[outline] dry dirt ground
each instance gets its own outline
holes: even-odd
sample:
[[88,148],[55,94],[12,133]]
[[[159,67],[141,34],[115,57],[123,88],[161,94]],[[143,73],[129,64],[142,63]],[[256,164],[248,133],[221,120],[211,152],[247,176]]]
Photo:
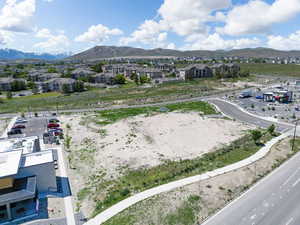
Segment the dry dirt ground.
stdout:
[[177,189],[171,192],[165,193],[149,199],[137,204],[118,215],[112,220],[107,222],[105,225],[126,225],[143,225],[147,224],[156,225],[174,224],[181,225],[193,225],[200,224],[207,217],[217,210],[225,206],[226,203],[239,195],[258,179],[269,172],[279,164],[279,163],[288,158],[291,153],[290,138],[287,138],[276,145],[272,148],[270,153],[266,157],[251,165],[233,172],[200,182]]
[[[121,175],[123,170],[155,166],[164,162],[164,160],[170,160],[191,159],[214,150],[239,138],[248,130],[253,128],[238,122],[225,119],[217,119],[200,117],[199,113],[173,113],[159,114],[150,117],[140,116],[125,119],[110,125],[103,126],[99,126],[94,123],[95,117],[92,115],[64,115],[59,118],[63,125],[67,137],[71,137],[70,142],[70,150],[65,152],[69,167],[69,173],[73,192],[75,196],[86,184],[90,175],[99,175],[99,170],[106,179],[116,178]],[[81,205],[81,209],[86,215],[90,215],[94,207],[94,203],[87,199]]]

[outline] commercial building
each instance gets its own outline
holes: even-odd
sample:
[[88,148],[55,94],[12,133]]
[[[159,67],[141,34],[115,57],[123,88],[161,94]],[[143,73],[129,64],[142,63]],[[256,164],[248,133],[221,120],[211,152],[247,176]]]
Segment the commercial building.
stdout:
[[57,192],[57,187],[56,174],[54,164],[54,159],[52,150],[41,151],[40,145],[38,137],[27,137],[29,138],[9,139],[0,140],[0,224],[7,222],[14,222],[21,219],[34,216],[37,214],[39,207],[39,202],[38,195],[44,193],[50,193]]

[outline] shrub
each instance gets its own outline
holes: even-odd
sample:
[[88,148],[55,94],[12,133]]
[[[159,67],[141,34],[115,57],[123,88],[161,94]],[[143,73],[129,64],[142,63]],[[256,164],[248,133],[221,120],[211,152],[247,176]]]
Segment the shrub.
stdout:
[[254,130],[251,132],[252,138],[256,144],[257,144],[260,139],[262,136],[262,132],[259,130]]

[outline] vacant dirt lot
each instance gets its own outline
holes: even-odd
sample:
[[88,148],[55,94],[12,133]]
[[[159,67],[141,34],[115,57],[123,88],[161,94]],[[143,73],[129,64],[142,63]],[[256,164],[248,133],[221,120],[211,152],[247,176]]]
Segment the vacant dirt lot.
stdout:
[[[78,193],[81,189],[85,187],[89,177],[92,176],[105,179],[111,179],[120,176],[124,170],[155,166],[167,160],[191,159],[200,156],[205,153],[212,151],[239,138],[252,127],[234,121],[223,119],[204,118],[197,113],[167,113],[147,117],[143,116],[139,116],[127,119],[105,126],[99,126],[95,124],[95,117],[92,115],[65,115],[60,118],[66,131],[65,146],[70,146],[66,150],[66,155],[70,169],[70,177],[74,194]],[[82,210],[88,215],[91,213],[94,206],[90,201],[81,203]]]
[[[125,225],[129,224],[140,225],[146,224],[161,225],[167,224],[194,225],[201,223],[206,218],[218,209],[223,207],[227,202],[241,194],[245,190],[260,177],[266,174],[288,157],[291,153],[290,138],[289,138],[282,141],[272,148],[271,152],[263,159],[249,166],[230,173],[213,178],[206,181],[200,182],[177,189],[171,192],[162,194],[144,201],[121,213],[110,221],[105,224],[108,225]],[[197,200],[197,203],[191,203],[191,198]],[[177,219],[175,224],[173,219]]]

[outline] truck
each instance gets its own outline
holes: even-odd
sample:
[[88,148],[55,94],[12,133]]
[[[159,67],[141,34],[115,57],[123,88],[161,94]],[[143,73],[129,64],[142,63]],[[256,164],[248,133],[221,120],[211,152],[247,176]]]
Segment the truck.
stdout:
[[240,93],[239,97],[241,98],[245,98],[252,97],[252,91],[250,90],[246,90],[248,91],[242,91],[244,92]]

